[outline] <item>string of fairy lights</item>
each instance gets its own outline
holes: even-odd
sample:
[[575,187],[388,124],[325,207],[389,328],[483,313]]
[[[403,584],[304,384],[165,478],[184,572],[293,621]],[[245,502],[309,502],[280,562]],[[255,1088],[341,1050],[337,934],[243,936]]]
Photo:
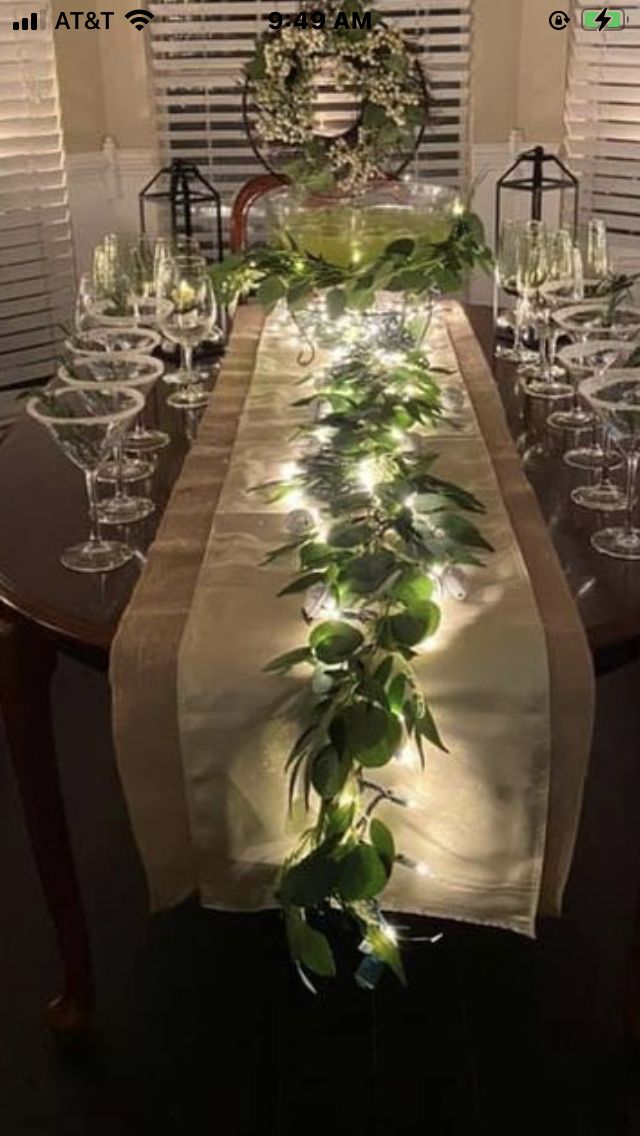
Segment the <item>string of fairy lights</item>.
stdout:
[[281,676],[300,666],[310,668],[311,705],[302,730],[287,759],[292,804],[301,795],[311,820],[283,865],[278,884],[291,951],[305,983],[336,974],[333,941],[336,913],[357,927],[362,958],[355,975],[360,986],[373,987],[386,967],[405,980],[398,931],[381,910],[381,897],[396,866],[428,878],[430,867],[397,850],[392,830],[377,814],[381,808],[413,808],[413,800],[376,776],[394,763],[417,769],[444,747],[411,662],[435,644],[440,621],[440,599],[450,576],[459,594],[462,583],[461,565],[479,565],[490,546],[470,518],[484,509],[472,494],[433,473],[437,454],[423,443],[447,417],[446,376],[417,345],[360,341],[354,329],[330,354],[329,362],[309,375],[310,392],[293,404],[310,419],[296,429],[293,458],[282,464],[278,478],[262,488],[271,501],[282,501],[288,508],[284,524],[288,542],[268,555],[266,563],[294,557],[298,570],[280,594],[301,596],[301,645],[270,663],[266,669]]

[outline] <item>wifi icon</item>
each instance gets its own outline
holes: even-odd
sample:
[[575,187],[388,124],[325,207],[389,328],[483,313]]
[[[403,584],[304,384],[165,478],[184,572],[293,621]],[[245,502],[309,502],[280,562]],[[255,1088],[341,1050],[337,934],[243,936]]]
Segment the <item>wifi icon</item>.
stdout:
[[154,17],[154,14],[144,9],[134,9],[125,14],[125,18],[139,31],[143,30]]

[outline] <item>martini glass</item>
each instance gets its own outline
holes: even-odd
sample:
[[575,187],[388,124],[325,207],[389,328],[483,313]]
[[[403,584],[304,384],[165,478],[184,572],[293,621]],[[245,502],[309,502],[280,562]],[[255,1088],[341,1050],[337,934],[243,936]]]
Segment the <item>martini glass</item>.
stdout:
[[101,573],[118,568],[132,558],[134,552],[125,542],[101,540],[98,527],[97,472],[117,439],[123,434],[143,405],[143,396],[137,391],[122,387],[103,389],[95,384],[62,386],[52,392],[46,391],[28,401],[26,410],[34,419],[46,428],[68,458],[84,472],[89,506],[90,532],[88,540],[64,550],[60,558],[64,567],[78,572]]
[[623,455],[626,463],[626,508],[624,524],[599,530],[591,538],[591,544],[599,553],[619,559],[640,561],[640,528],[634,526],[634,513],[636,501],[636,484],[638,468],[640,464],[640,374],[634,374],[629,370],[611,370],[605,375],[586,380],[581,386],[581,392],[608,425],[613,442]]
[[[640,331],[640,310],[628,305],[619,305],[612,311],[608,302],[592,300],[563,308],[556,312],[555,319],[559,326],[577,342],[587,343],[591,341],[632,341]],[[565,452],[563,459],[566,464],[575,468],[590,470],[598,470],[603,466],[604,450],[597,440],[589,444],[577,446]]]
[[[75,369],[63,366],[58,370],[58,376],[65,384],[86,386],[92,382],[98,385],[125,385],[139,391],[146,398],[152,386],[162,371],[162,362],[154,358],[120,352],[113,353],[104,352],[98,354],[81,356]],[[123,452],[126,436],[124,432],[115,439],[112,460],[104,463],[98,479],[115,483],[115,496],[98,503],[98,518],[105,524],[126,524],[141,520],[151,515],[155,510],[154,502],[148,497],[130,496],[124,491],[126,461]],[[154,468],[147,463],[149,477]]]
[[593,299],[561,308],[556,312],[554,317],[559,326],[575,340],[593,338],[601,339],[630,340],[635,339],[640,331],[640,309],[626,304],[621,304],[611,309],[606,301]]
[[587,410],[580,398],[579,389],[580,382],[594,375],[599,375],[614,365],[624,366],[628,358],[634,353],[634,344],[622,340],[602,340],[582,341],[563,347],[558,354],[558,359],[573,383],[573,403],[570,409],[554,412],[547,420],[549,425],[562,429],[582,430],[593,426],[595,419],[593,412]]
[[[157,332],[141,327],[118,327],[116,328],[99,328],[79,335],[65,342],[65,352],[72,358],[80,359],[89,355],[95,356],[104,351],[112,354],[123,352],[129,355],[141,355],[148,356],[161,345],[161,337]],[[132,432],[127,436],[126,449],[139,453],[151,453],[166,447],[170,442],[170,436],[164,431],[146,426],[143,421],[143,416],[139,416]],[[144,478],[150,471],[147,467],[140,469],[134,464],[129,463],[127,480],[140,480],[137,474],[141,472]]]
[[102,351],[115,352],[123,351],[132,354],[150,355],[161,344],[161,337],[151,329],[132,327],[101,328],[79,332],[73,337],[66,340],[64,346],[66,352],[69,356],[95,354]]
[[[609,475],[622,464],[619,454],[613,453],[609,429],[605,420],[600,419],[591,412],[585,411],[587,418],[594,417],[596,422],[600,421],[602,443],[596,440],[588,454],[593,454],[594,463],[599,458],[597,482],[578,486],[571,491],[571,499],[578,506],[591,510],[605,512],[616,512],[626,508],[626,495]],[[590,377],[601,377],[610,367],[624,367],[636,349],[634,344],[621,340],[594,340],[567,346],[560,351],[560,357],[576,385],[576,402],[579,409],[581,405],[579,384]],[[566,421],[557,423],[576,427],[576,422],[568,420],[573,411],[566,411]],[[579,429],[591,423],[584,421]]]

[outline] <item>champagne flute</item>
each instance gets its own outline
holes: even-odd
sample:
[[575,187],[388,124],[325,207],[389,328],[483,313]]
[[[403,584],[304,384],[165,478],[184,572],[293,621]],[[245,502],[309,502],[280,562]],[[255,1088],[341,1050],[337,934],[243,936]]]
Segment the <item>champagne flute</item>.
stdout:
[[591,218],[588,223],[582,237],[584,248],[583,252],[585,283],[585,295],[590,296],[601,290],[603,282],[611,276],[611,266],[606,225],[603,219]]
[[89,573],[101,573],[116,569],[132,558],[134,552],[125,542],[103,540],[100,535],[98,521],[97,476],[100,467],[119,436],[123,434],[143,405],[143,397],[138,391],[122,387],[103,389],[93,384],[71,386],[64,385],[53,391],[46,390],[29,400],[26,408],[29,415],[47,430],[68,458],[84,473],[89,508],[90,532],[87,540],[64,550],[60,558],[62,565],[71,570]]
[[207,272],[204,258],[179,256],[174,258],[166,265],[158,280],[158,320],[162,333],[171,341],[179,344],[181,349],[181,367],[170,379],[181,387],[167,398],[168,405],[183,409],[206,405],[209,398],[192,367],[193,350],[207,337],[215,320],[216,307],[212,284]]

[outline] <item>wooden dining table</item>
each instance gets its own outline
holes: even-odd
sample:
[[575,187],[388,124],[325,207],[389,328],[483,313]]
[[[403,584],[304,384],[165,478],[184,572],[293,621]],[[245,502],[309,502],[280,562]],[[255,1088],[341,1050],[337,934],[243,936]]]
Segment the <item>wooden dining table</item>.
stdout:
[[[48,1007],[49,1026],[62,1036],[85,1030],[92,1013],[94,990],[89,937],[63,802],[51,717],[51,684],[60,652],[67,652],[106,671],[111,644],[197,427],[197,416],[166,407],[166,387],[159,383],[151,399],[150,416],[171,434],[171,444],[159,453],[151,487],[157,506],[156,514],[126,531],[137,555],[123,568],[100,577],[66,571],[59,562],[60,550],[86,535],[87,515],[82,477],[44,430],[25,415],[16,423],[0,447],[0,707],[27,828],[45,898],[57,935],[63,978],[62,992]],[[590,477],[561,462],[567,439],[546,425],[549,404],[523,396],[513,365],[497,360],[494,371],[513,437],[538,500],[586,630],[597,671],[613,669],[636,657],[640,648],[640,564],[605,558],[591,548],[589,536],[602,522],[602,516],[580,510],[570,501],[570,489]],[[491,310],[470,306],[467,310],[487,357],[494,353]]]

